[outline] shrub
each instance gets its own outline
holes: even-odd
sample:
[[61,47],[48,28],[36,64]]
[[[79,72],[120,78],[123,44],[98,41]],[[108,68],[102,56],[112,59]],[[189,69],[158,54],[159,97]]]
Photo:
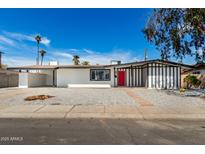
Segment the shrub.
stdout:
[[193,75],[189,75],[185,77],[184,81],[186,82],[187,88],[190,88],[194,86],[195,88],[200,87],[198,86],[202,83],[201,82],[198,78],[197,80],[197,76]]
[[183,93],[187,90],[185,88],[180,88],[180,93]]

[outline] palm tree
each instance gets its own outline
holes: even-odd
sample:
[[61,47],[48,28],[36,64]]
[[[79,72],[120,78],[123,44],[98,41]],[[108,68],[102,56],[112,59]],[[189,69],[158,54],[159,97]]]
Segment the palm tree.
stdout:
[[37,42],[37,52],[36,65],[39,65],[39,45],[41,41],[41,36],[40,35],[36,35],[35,39]]
[[90,65],[90,62],[88,61],[84,61],[83,60],[82,65]]
[[74,65],[79,65],[80,63],[80,59],[79,61],[80,57],[78,55],[74,55],[72,60]]
[[41,51],[40,49],[41,61],[41,66],[43,63],[43,59],[46,53],[46,51],[42,49]]

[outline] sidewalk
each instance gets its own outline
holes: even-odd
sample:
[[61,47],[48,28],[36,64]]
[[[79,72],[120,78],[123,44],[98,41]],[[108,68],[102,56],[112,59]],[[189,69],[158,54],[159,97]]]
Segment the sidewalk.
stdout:
[[196,108],[190,110],[190,109],[179,111],[171,109],[163,108],[152,106],[144,106],[140,107],[128,105],[114,105],[110,106],[96,105],[79,105],[75,106],[69,105],[16,105],[14,106],[0,106],[0,118],[7,118],[40,119],[58,119],[81,118],[96,118],[125,119],[127,118],[143,120],[163,119],[167,119],[190,120],[201,120],[205,119],[205,109]]

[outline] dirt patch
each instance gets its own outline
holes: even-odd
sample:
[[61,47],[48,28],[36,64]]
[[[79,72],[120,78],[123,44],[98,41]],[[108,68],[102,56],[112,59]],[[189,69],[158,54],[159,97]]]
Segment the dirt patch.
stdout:
[[27,101],[42,100],[48,99],[51,98],[56,96],[44,95],[37,95],[35,96],[30,96],[25,98],[24,100]]

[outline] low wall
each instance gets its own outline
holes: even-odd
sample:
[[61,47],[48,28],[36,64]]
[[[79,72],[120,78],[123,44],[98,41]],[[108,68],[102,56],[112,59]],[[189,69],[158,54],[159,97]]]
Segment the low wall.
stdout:
[[0,88],[13,87],[18,87],[19,76],[18,73],[9,71],[0,71]]

